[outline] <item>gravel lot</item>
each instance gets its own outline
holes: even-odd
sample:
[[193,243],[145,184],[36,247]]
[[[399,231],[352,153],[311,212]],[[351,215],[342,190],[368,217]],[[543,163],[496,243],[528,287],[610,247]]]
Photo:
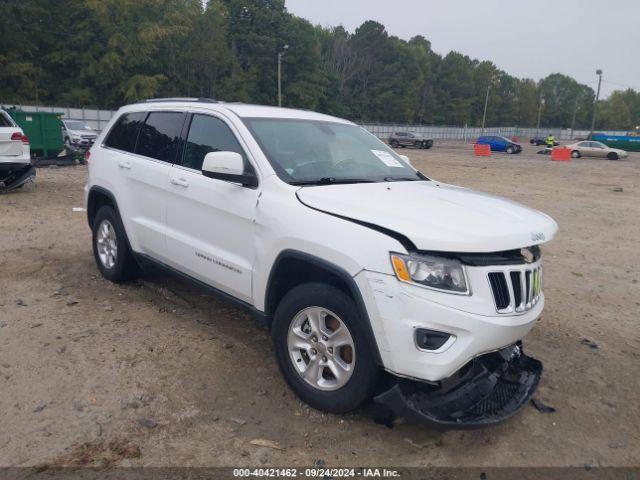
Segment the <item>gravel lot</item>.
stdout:
[[543,317],[525,342],[525,351],[544,362],[545,371],[537,397],[557,410],[544,415],[529,405],[518,416],[497,427],[481,431],[437,431],[400,421],[391,429],[374,423],[365,410],[343,416],[324,415],[305,406],[288,390],[277,371],[269,335],[248,314],[172,277],[156,274],[122,287],[103,281],[94,265],[85,214],[71,209],[82,206],[86,167],[41,168],[36,183],[0,198],[0,466],[75,465],[234,466],[309,465],[321,461],[328,465],[465,466],[636,466],[640,464],[640,352],[639,319],[640,153],[624,161],[585,160],[552,162],[528,145],[518,157],[496,154],[489,159],[473,158],[469,146],[437,144],[431,151],[403,150],[423,172],[436,179],[505,196],[551,214],[561,226],[558,237],[544,248],[547,306]]

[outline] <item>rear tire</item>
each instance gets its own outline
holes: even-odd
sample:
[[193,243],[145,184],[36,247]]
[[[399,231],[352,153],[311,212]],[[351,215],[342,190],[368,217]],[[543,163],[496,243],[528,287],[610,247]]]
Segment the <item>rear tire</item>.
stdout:
[[[356,409],[372,395],[377,380],[378,370],[369,341],[367,329],[354,301],[342,291],[330,285],[319,283],[308,283],[296,287],[287,293],[278,306],[274,318],[272,333],[277,361],[281,372],[289,387],[305,402],[316,409],[332,413],[343,413]],[[332,371],[337,371],[338,375],[333,375]]]
[[610,152],[607,156],[607,159],[612,160],[618,160],[619,158],[618,154],[614,152]]
[[575,150],[573,152],[572,150],[571,157],[574,158],[580,158],[581,156],[580,152]]
[[98,211],[94,219],[92,228],[93,236],[93,252],[98,269],[105,278],[115,283],[119,283],[136,278],[140,274],[140,270],[129,248],[125,230],[119,216],[111,206],[103,206]]
[[414,146],[419,149],[422,148],[423,148],[423,142],[417,141],[419,142],[415,142]]

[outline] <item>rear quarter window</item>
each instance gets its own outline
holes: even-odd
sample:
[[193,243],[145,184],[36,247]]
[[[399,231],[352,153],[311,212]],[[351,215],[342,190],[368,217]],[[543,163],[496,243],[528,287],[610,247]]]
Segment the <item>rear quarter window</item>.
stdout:
[[146,115],[146,112],[133,113],[123,114],[116,122],[110,131],[104,143],[106,147],[112,148],[131,153],[134,153],[137,138],[141,127]]
[[3,111],[0,111],[0,127],[14,127],[15,125],[11,118],[8,114]]

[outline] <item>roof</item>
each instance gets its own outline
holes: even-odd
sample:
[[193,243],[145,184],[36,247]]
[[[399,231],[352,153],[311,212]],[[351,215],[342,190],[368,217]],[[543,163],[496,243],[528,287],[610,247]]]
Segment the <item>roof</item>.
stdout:
[[[353,124],[344,119],[307,110],[293,109],[270,106],[228,102],[215,102],[210,99],[174,98],[169,99],[154,99],[150,101],[142,102],[135,105],[138,109],[141,105],[146,105],[150,110],[165,107],[183,107],[195,106],[214,111],[230,111],[242,118],[274,118],[297,119],[313,120]],[[130,105],[124,108],[128,109],[134,105]]]

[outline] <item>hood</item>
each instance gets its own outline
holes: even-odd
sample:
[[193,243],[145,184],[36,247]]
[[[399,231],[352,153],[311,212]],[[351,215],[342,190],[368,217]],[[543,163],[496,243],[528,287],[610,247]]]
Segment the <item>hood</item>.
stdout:
[[67,129],[68,133],[74,136],[81,136],[86,135],[93,136],[97,136],[97,132],[93,130],[71,130]]
[[420,250],[455,252],[479,252],[483,253],[510,250],[543,243],[553,238],[557,230],[557,223],[545,214],[509,200],[483,193],[434,181],[413,181],[313,186],[299,188],[297,195],[300,201],[311,208],[391,230],[406,237]]

